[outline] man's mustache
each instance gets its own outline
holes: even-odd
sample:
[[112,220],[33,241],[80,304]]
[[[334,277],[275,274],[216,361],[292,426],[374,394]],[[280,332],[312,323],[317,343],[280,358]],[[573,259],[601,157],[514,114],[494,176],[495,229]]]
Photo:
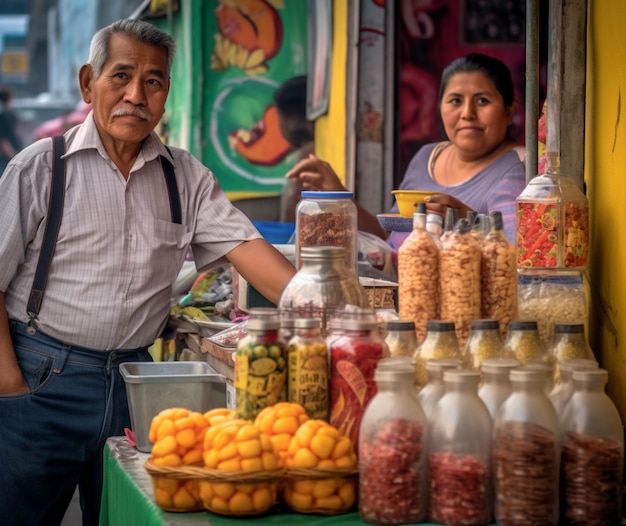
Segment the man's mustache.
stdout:
[[148,112],[140,108],[120,108],[112,111],[112,117],[134,116],[144,120],[152,120],[152,115]]

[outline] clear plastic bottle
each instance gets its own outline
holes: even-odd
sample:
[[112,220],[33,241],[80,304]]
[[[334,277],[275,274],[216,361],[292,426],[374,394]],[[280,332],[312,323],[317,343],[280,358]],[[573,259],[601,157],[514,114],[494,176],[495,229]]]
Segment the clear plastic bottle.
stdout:
[[425,203],[418,203],[418,211],[414,215],[413,230],[398,249],[398,292],[399,314],[400,318],[414,321],[418,340],[422,339],[426,330],[426,322],[431,319],[439,319],[439,249],[433,238],[425,229],[426,224]]
[[457,208],[448,207],[445,214],[443,231],[441,237],[442,242],[446,238],[453,233],[456,222],[458,221],[459,211]]
[[445,385],[443,379],[444,370],[457,369],[463,368],[461,360],[449,358],[450,359],[443,358],[441,359],[431,359],[426,362],[426,371],[428,380],[425,386],[418,392],[418,400],[427,417],[430,417],[435,406],[445,392]]
[[547,152],[546,173],[533,178],[516,200],[517,216],[516,220],[517,256],[517,266],[524,272],[566,269],[585,270],[589,253],[589,208],[588,199],[572,178],[560,173],[560,162],[558,152]]
[[504,357],[513,358],[523,363],[530,360],[549,361],[549,355],[541,340],[538,329],[538,324],[536,320],[511,320],[508,325],[508,331],[504,343]]
[[623,473],[624,459],[624,435],[620,416],[613,402],[605,393],[608,374],[605,369],[591,369],[577,370],[573,371],[574,393],[567,404],[561,419],[563,438],[561,469],[561,515],[564,524],[576,526],[606,526],[622,524]]
[[385,338],[385,342],[389,350],[390,357],[404,356],[413,358],[416,349],[418,344],[415,328],[415,322],[411,320],[406,320],[401,319],[397,320],[391,320],[386,323],[386,328],[387,332]]
[[444,375],[445,393],[436,405],[429,420],[430,428],[428,448],[429,454],[428,472],[430,481],[428,517],[431,522],[450,525],[485,525],[490,523],[493,517],[492,468],[491,454],[492,436],[492,421],[486,406],[476,393],[481,373],[470,370],[445,370]]
[[303,406],[310,418],[328,421],[329,413],[328,350],[325,339],[321,335],[320,319],[316,318],[301,318],[295,320],[295,333],[288,345],[288,391],[287,398],[289,402],[297,403]]
[[470,233],[470,226],[465,219],[460,219],[455,226],[453,233],[442,240],[442,246],[439,259],[440,285],[440,314],[442,319],[449,319],[454,321],[459,345],[464,346],[469,336],[471,320],[479,319],[481,315],[481,249],[479,244]]
[[471,321],[471,333],[462,353],[464,361],[470,368],[479,369],[482,363],[485,359],[503,356],[503,343],[500,331],[500,325],[498,319],[479,319]]
[[350,192],[303,191],[295,211],[296,217],[296,268],[300,269],[302,264],[302,247],[332,246],[344,248],[345,267],[356,277],[358,275],[357,226],[358,222],[357,209],[353,199],[354,195]]
[[518,309],[518,290],[517,286],[518,276],[516,264],[516,248],[504,235],[502,213],[499,211],[492,211],[490,217],[491,229],[482,242],[481,265],[481,317],[485,319],[493,318],[499,320],[502,337],[506,337],[508,323],[517,317]]
[[482,382],[478,390],[478,394],[487,407],[493,420],[495,420],[496,415],[501,405],[508,397],[512,393],[512,388],[510,380],[510,371],[515,368],[521,365],[520,361],[510,358],[496,357],[486,359],[481,363]]
[[359,437],[359,515],[367,523],[391,525],[423,522],[426,510],[426,500],[427,419],[414,396],[412,367],[386,366],[384,358],[378,364],[375,374],[377,392],[365,410],[361,423]]
[[493,451],[495,482],[495,517],[497,524],[514,526],[539,525],[557,525],[559,518],[559,473],[560,451],[560,429],[557,415],[545,392],[545,375],[539,370],[523,366],[509,371],[513,392],[502,404],[497,414],[494,426],[494,446]]
[[388,348],[378,334],[378,324],[373,310],[359,315],[353,315],[342,320],[343,334],[334,338],[330,343],[330,424],[352,440],[353,444],[357,445],[360,422],[365,408],[376,393],[376,385],[373,374],[380,359],[389,357]]
[[433,213],[427,213],[426,218],[426,230],[431,234],[439,249],[441,246],[441,237],[443,233],[443,219],[440,215]]
[[571,359],[580,359],[595,360],[595,357],[585,337],[585,327],[583,323],[571,322],[560,322],[554,324],[554,337],[550,353],[553,359],[557,361]]
[[564,408],[574,391],[572,375],[574,370],[593,368],[597,368],[599,363],[594,360],[576,359],[570,359],[568,360],[562,360],[558,362],[559,370],[559,382],[555,384],[549,394],[549,397],[559,417],[562,415]]
[[251,420],[264,408],[287,400],[287,346],[279,337],[280,320],[277,315],[275,317],[267,316],[256,317],[252,314],[247,323],[247,336],[239,341],[235,354],[234,383],[236,398],[236,413],[239,418]]
[[322,335],[326,337],[328,320],[332,318],[336,311],[348,305],[366,308],[369,304],[366,293],[356,277],[346,270],[344,262],[344,249],[340,247],[304,247],[301,251],[302,266],[293,277],[283,291],[279,301],[279,307],[282,319],[289,318],[295,319],[306,317],[314,317],[321,320]]
[[416,385],[420,388],[426,385],[428,378],[426,370],[426,365],[429,360],[440,358],[451,358],[463,361],[455,330],[454,322],[447,320],[428,320],[426,327],[427,331],[425,336],[416,349],[414,357],[415,361]]

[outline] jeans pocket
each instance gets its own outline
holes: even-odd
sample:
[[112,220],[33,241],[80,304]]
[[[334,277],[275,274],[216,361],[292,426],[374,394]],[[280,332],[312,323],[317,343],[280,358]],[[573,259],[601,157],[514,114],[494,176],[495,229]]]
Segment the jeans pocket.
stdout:
[[41,390],[50,380],[53,374],[53,369],[54,357],[33,349],[20,347],[18,343],[15,347],[16,357],[23,376],[30,389],[31,394]]

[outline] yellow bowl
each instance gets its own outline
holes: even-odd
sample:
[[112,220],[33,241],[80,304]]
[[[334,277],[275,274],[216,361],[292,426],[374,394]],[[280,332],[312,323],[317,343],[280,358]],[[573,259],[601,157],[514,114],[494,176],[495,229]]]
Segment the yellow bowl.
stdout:
[[434,192],[414,190],[395,190],[391,192],[395,197],[399,210],[400,215],[406,217],[412,217],[415,212],[416,212],[418,203],[424,202],[425,197],[432,195]]

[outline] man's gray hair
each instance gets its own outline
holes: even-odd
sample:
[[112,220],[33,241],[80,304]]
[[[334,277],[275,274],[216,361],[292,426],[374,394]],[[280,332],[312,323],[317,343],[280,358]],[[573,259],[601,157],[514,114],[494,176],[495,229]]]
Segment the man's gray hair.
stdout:
[[93,37],[91,41],[88,64],[90,64],[95,79],[99,78],[105,65],[109,58],[109,48],[111,39],[114,34],[120,34],[150,46],[161,47],[165,50],[167,56],[166,73],[168,78],[170,77],[176,46],[172,37],[159,29],[152,24],[141,20],[131,19],[123,19],[115,22],[99,30]]

